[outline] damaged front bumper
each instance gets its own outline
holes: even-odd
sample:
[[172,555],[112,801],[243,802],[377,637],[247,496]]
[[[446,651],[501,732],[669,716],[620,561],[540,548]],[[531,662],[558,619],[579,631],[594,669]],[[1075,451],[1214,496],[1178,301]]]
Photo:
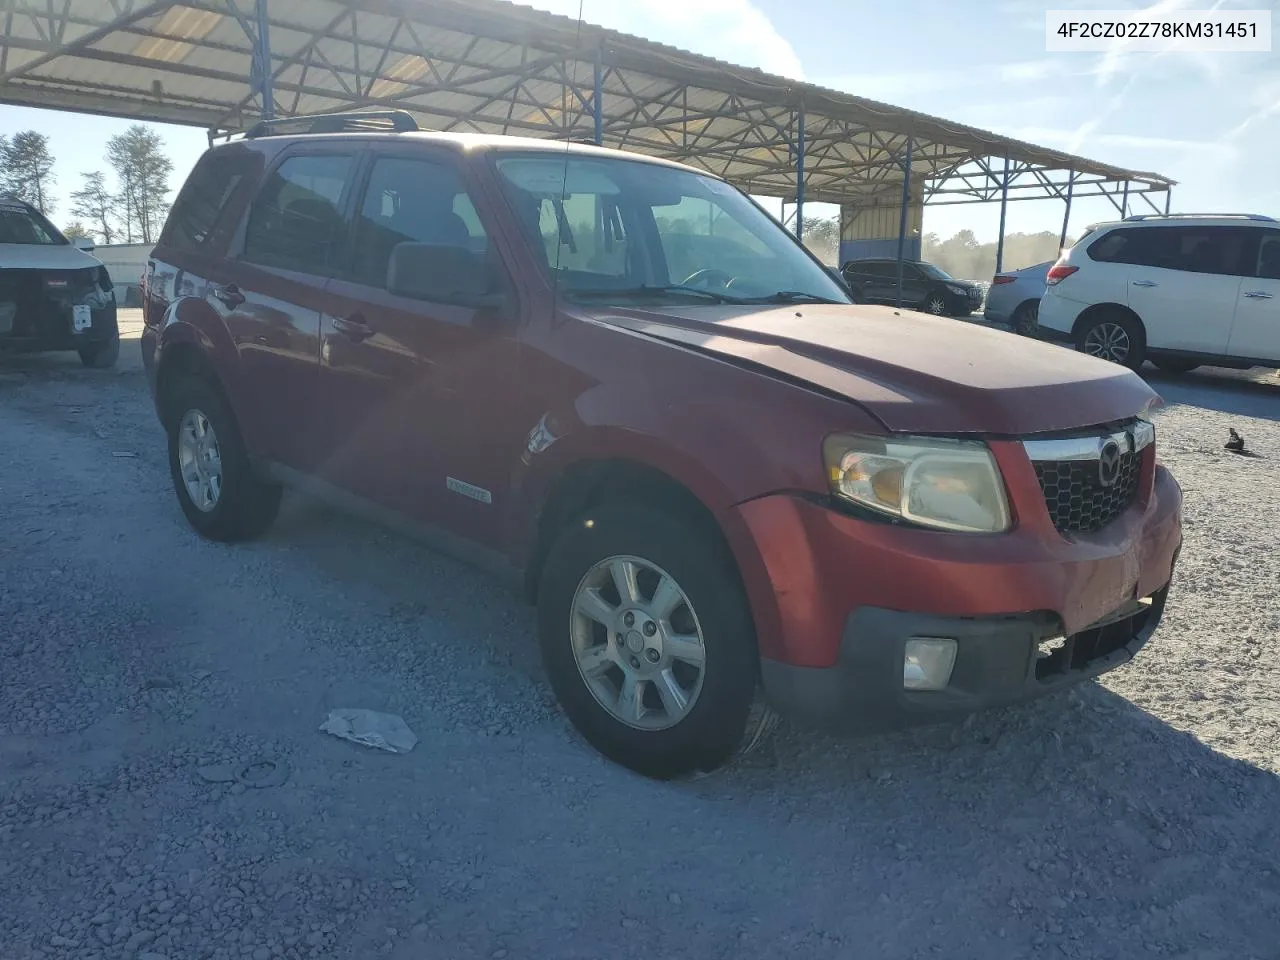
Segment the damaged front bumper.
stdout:
[[105,268],[88,268],[72,270],[32,270],[7,268],[0,270],[0,350],[19,351],[77,350],[93,344],[118,338],[117,307],[112,287]]

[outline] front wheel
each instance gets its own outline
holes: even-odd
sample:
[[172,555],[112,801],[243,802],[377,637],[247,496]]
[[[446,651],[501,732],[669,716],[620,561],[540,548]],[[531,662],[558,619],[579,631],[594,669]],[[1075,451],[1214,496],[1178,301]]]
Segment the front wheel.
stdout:
[[1131,317],[1117,312],[1100,315],[1082,325],[1077,334],[1077,348],[1084,353],[1125,366],[1135,371],[1142,367],[1146,355],[1145,339],[1141,326]]
[[727,761],[742,744],[757,686],[758,664],[752,620],[730,559],[697,527],[650,508],[616,506],[593,511],[568,525],[548,555],[539,592],[539,631],[543,658],[551,684],[570,721],[594,747],[607,757],[646,776],[665,779],[713,769]]
[[941,294],[933,293],[926,297],[920,308],[925,312],[937,316],[941,316],[947,314],[947,306],[945,298]]

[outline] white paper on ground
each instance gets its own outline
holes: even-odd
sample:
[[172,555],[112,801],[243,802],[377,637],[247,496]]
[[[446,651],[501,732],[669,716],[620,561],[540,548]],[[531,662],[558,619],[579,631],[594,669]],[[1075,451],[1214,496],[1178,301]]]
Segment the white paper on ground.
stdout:
[[319,730],[355,743],[395,753],[406,753],[412,750],[419,740],[399,716],[358,708],[333,709]]

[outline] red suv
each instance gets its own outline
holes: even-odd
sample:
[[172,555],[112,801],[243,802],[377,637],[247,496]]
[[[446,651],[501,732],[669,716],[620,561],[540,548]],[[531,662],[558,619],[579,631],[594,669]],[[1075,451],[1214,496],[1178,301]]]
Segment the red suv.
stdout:
[[769,215],[727,182],[674,163],[564,142],[414,132],[404,116],[363,116],[261,127],[204,155],[180,194],[147,273],[143,353],[182,511],[199,534],[218,540],[245,540],[267,531],[287,484],[428,537],[445,548],[514,576],[538,608],[541,646],[551,683],[571,721],[605,755],[651,776],[674,776],[723,763],[739,745],[760,702],[809,719],[867,729],[947,717],[1056,690],[1129,661],[1159,623],[1181,540],[1181,490],[1156,458],[1152,391],[1128,369],[1022,338],[885,307],[851,305],[846,291]]

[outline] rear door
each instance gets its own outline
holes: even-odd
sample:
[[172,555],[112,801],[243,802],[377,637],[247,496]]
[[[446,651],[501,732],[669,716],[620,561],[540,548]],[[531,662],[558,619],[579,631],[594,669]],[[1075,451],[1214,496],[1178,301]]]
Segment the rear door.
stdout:
[[1280,362],[1280,230],[1254,230],[1260,235],[1260,245],[1253,274],[1243,281],[1228,350],[1230,356]]
[[317,416],[321,315],[325,302],[324,289],[353,181],[357,155],[355,146],[324,147],[318,144],[291,148],[268,174],[250,208],[233,248],[238,253],[211,275],[210,302],[221,310],[238,350],[263,455],[290,468],[313,474],[319,467],[325,428]]
[[323,476],[359,497],[480,542],[496,545],[512,466],[529,431],[518,412],[523,391],[517,375],[518,344],[515,305],[504,315],[452,303],[413,299],[389,293],[386,282],[393,248],[405,242],[462,245],[490,258],[506,286],[511,290],[463,169],[452,152],[416,149],[405,153],[374,153],[352,216],[343,268],[328,287],[321,332],[320,411],[325,426]]
[[893,302],[894,294],[888,263],[884,261],[864,261],[856,266],[855,278],[860,285],[864,299],[877,303]]
[[1112,233],[1129,234],[1118,253],[1129,265],[1128,305],[1144,322],[1149,347],[1221,355],[1227,351],[1243,276],[1246,272],[1246,248],[1251,244],[1249,228],[1214,226],[1151,226]]

